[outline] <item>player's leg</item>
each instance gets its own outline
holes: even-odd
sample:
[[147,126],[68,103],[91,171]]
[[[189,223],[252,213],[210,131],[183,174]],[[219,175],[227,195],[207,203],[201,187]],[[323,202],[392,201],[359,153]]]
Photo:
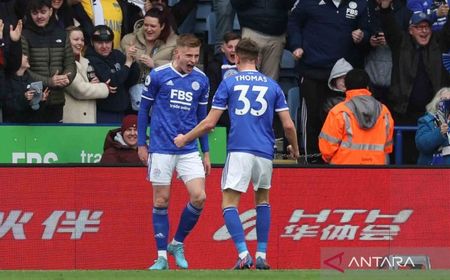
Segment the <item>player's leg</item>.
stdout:
[[168,269],[167,254],[167,248],[169,229],[168,207],[170,196],[170,187],[174,164],[173,156],[160,154],[151,154],[150,157],[148,171],[149,169],[149,180],[151,181],[153,189],[153,203],[152,220],[156,245],[158,252],[158,258],[155,263],[148,269],[157,270]]
[[168,246],[169,253],[175,256],[176,262],[179,267],[184,269],[188,269],[188,263],[185,258],[183,244],[185,239],[195,226],[198,221],[204,206],[206,197],[205,188],[205,173],[202,161],[198,152],[178,156],[178,160],[176,166],[178,175],[185,183],[190,198],[188,203],[182,212],[176,233],[172,242]]
[[238,207],[241,194],[246,192],[250,181],[252,160],[254,156],[250,154],[237,152],[232,152],[228,154],[224,170],[222,176],[222,188],[223,192],[222,197],[222,203],[223,215],[227,229],[231,236],[239,255],[239,257],[234,269],[248,269],[254,264],[248,250],[245,240],[245,236],[242,224],[239,217]]
[[272,161],[261,157],[257,157],[253,166],[252,175],[252,180],[255,192],[256,216],[257,247],[255,258],[256,260],[255,268],[259,269],[270,269],[270,267],[267,263],[266,258],[267,247],[271,220],[271,210],[269,202],[269,190],[271,186],[272,165]]

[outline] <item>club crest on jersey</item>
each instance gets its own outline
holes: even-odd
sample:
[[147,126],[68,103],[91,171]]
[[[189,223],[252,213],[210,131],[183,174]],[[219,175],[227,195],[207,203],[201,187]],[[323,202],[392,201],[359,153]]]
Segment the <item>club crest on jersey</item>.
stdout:
[[197,81],[195,81],[191,83],[193,84],[191,85],[193,90],[197,91],[198,89],[199,91],[200,85]]
[[224,76],[224,80],[225,79],[229,77],[237,74],[239,72],[235,69],[229,69],[226,71],[225,72],[223,76]]
[[358,16],[357,3],[353,1],[350,1],[348,5],[348,7],[346,11],[346,18],[353,19],[354,19]]
[[150,85],[151,81],[151,79],[150,75],[147,75],[146,79],[145,80],[145,86],[146,86]]

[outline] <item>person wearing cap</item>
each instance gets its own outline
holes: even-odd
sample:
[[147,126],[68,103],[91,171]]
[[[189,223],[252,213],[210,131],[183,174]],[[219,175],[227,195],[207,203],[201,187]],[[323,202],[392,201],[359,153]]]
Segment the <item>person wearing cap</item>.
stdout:
[[443,0],[407,0],[406,2],[409,9],[415,13],[425,12],[430,18],[432,23],[432,30],[435,31],[441,30],[445,23],[449,11],[449,7],[447,1]]
[[94,31],[91,36],[92,46],[88,48],[85,55],[90,62],[100,83],[105,83],[109,82],[110,93],[106,99],[97,99],[97,123],[120,123],[126,112],[131,108],[130,97],[128,90],[132,85],[136,84],[139,77],[139,68],[134,64],[132,55],[133,51],[133,47],[128,48],[125,52],[125,54],[113,48],[114,34],[110,27],[104,25],[99,25],[94,28]]
[[[380,0],[380,13],[382,28],[387,42],[391,49],[393,64],[390,91],[387,100],[387,105],[393,114],[396,125],[405,126],[415,126],[419,117],[425,113],[425,105],[431,101],[435,93],[441,88],[449,84],[449,76],[442,63],[442,53],[447,52],[450,46],[450,29],[448,20],[441,31],[433,32],[431,28],[432,20],[424,13],[414,13],[410,19],[408,32],[402,32],[397,23],[392,12],[391,6],[392,0]],[[403,153],[404,157],[403,162],[409,164],[415,164],[418,154],[414,139],[414,132],[403,132]]]
[[112,164],[127,163],[141,164],[137,151],[137,115],[128,115],[123,118],[121,127],[116,129],[111,130],[107,133],[104,144],[104,151],[100,163]]

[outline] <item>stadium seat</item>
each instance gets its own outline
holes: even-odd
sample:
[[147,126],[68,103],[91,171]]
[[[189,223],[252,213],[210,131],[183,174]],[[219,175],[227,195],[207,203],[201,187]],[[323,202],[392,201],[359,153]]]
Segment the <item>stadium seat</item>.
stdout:
[[168,0],[168,6],[173,7],[174,6],[179,2],[181,1],[179,0]]
[[285,49],[284,48],[280,64],[279,78],[278,81],[280,86],[286,95],[290,89],[298,86],[298,74],[295,70],[295,61],[293,55],[289,50]]
[[294,87],[290,89],[289,88],[287,95],[287,101],[291,118],[294,122],[296,126],[297,130],[298,128],[298,121],[300,105],[301,105],[300,98],[299,87]]
[[289,89],[287,95],[287,101],[291,118],[294,122],[295,126],[297,130],[297,135],[299,142],[299,148],[306,148],[306,123],[305,125],[306,117],[306,107],[300,92],[298,85]]
[[234,18],[233,25],[233,31],[239,31],[240,33],[241,27],[240,29],[240,25],[237,14],[236,13]]
[[196,14],[195,18],[196,20],[194,29],[195,33],[201,33],[206,32],[208,31],[207,20],[208,16],[212,13],[212,7],[210,3],[206,2],[199,2],[197,5]]
[[215,30],[216,26],[216,16],[214,12],[211,12],[206,19],[207,27],[208,45],[214,45],[216,41],[216,34]]

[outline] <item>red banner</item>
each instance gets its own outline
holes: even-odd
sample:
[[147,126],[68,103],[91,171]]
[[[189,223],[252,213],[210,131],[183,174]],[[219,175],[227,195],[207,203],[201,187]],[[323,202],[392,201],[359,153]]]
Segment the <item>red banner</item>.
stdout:
[[[151,265],[156,256],[151,220],[152,204],[152,192],[150,184],[145,180],[146,168],[62,167],[0,168],[0,269],[144,269]],[[268,253],[268,260],[272,267],[282,269],[321,267],[321,250],[328,248],[401,247],[417,248],[450,247],[450,206],[449,169],[428,169],[284,168],[275,168],[271,193],[272,221]],[[220,177],[222,169],[215,168],[207,180],[207,202],[199,222],[196,227],[186,240],[185,252],[191,269],[224,269],[233,266],[236,254],[233,244],[223,222],[221,207]],[[256,247],[255,218],[252,193],[247,193],[241,201],[240,212],[250,250],[253,255]],[[188,195],[182,183],[174,178],[169,211],[171,239],[176,229],[181,211],[187,203]],[[170,267],[175,268],[174,262],[170,257]]]

